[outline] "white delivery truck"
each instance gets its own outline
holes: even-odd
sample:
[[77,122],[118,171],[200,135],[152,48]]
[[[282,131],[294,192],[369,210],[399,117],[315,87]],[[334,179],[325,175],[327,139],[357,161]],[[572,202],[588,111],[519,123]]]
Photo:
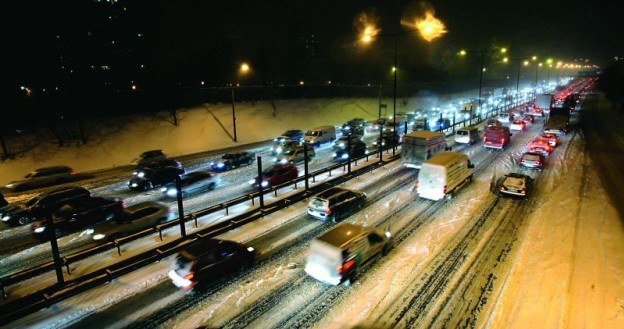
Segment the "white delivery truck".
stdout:
[[404,136],[401,149],[401,161],[404,166],[412,168],[420,168],[421,164],[428,159],[437,154],[443,152],[447,149],[446,139],[444,133],[431,131],[414,131]]
[[472,180],[474,166],[465,154],[454,152],[444,152],[435,156],[424,162],[418,174],[417,185],[417,193],[420,197],[436,201],[444,199],[449,199],[455,191],[466,183]]
[[334,126],[321,126],[308,130],[304,137],[304,143],[314,146],[320,146],[321,144],[333,142],[336,138],[336,131]]

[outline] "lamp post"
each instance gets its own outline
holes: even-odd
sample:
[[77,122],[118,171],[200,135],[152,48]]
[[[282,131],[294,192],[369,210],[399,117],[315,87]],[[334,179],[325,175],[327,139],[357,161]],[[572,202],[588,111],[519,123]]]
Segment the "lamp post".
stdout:
[[[480,70],[479,85],[479,89],[478,104],[479,110],[481,110],[482,104],[482,92],[483,74],[485,70],[485,55],[491,53],[495,52],[499,52],[504,55],[508,50],[505,48],[499,48],[501,49],[478,50],[460,50],[459,55],[461,56],[465,56],[470,53],[475,53],[479,54],[480,58]],[[470,115],[472,118],[472,108]]]
[[[517,68],[516,90],[516,96],[519,92],[519,85],[521,69],[522,66],[526,66],[525,67],[529,65],[529,61],[521,58],[509,58],[505,57],[503,60],[504,63],[506,63],[514,61],[518,63]],[[522,65],[521,63],[522,60]]]
[[[231,91],[232,103],[231,101],[232,109],[232,114],[233,134],[233,142],[237,142],[236,118],[235,111],[235,93],[236,83],[234,82],[233,81]],[[249,72],[250,68],[248,64],[244,63],[242,63],[239,69],[240,74],[245,74]]]
[[539,67],[540,67],[544,64],[542,63],[541,62],[536,65],[536,70],[534,86],[534,97],[536,97],[537,85],[538,77]]

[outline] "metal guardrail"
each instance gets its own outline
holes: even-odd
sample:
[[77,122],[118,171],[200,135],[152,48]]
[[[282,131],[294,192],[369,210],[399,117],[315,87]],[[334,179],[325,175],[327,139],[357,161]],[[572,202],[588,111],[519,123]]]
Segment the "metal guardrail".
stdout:
[[331,181],[316,185],[305,191],[298,192],[286,199],[279,199],[269,205],[264,209],[255,209],[244,213],[222,222],[207,227],[199,231],[177,239],[110,265],[106,267],[81,276],[73,280],[68,280],[62,285],[54,285],[2,305],[5,311],[0,314],[0,323],[5,324],[36,311],[110,281],[120,276],[174,254],[182,249],[187,245],[198,239],[212,238],[238,227],[254,221],[300,201],[329,187],[339,185],[352,178],[371,171],[399,159],[398,155],[390,158],[386,161],[379,161],[367,166],[354,170]]

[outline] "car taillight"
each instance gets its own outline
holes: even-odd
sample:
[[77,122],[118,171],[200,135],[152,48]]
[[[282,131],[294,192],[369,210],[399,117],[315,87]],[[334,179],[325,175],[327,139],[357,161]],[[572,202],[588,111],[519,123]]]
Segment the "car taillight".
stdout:
[[349,272],[349,270],[355,265],[355,261],[356,260],[352,259],[337,267],[337,268],[339,275],[343,275]]
[[443,193],[446,194],[447,190],[447,185],[444,185],[443,189]]
[[184,278],[188,280],[192,280],[194,276],[194,274],[192,273],[188,273],[190,274],[187,274]]
[[123,201],[121,201],[121,205],[124,209],[126,207],[126,203]]
[[70,171],[69,175],[70,173],[70,175],[74,175],[77,173],[74,171]]
[[328,215],[332,213],[330,212],[332,212],[330,208],[326,209],[325,213]]
[[501,138],[501,142],[504,143],[505,142],[505,138]]

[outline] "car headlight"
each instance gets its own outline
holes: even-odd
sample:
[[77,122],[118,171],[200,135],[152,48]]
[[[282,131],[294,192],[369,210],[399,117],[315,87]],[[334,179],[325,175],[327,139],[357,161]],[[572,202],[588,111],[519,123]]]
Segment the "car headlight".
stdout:
[[34,232],[37,233],[41,233],[45,231],[46,227],[44,226],[40,227],[35,228]]
[[344,128],[346,129],[344,130],[350,130],[351,129],[350,126],[348,126]]
[[268,182],[267,181],[263,181],[261,184],[262,187],[264,187],[268,186]]
[[344,153],[341,157],[344,159],[346,159],[350,156],[349,155],[345,153],[345,155]]
[[289,161],[285,158],[282,158],[280,161],[281,164],[285,164]]
[[132,183],[131,185],[132,187],[136,187],[139,185],[136,183]]
[[256,181],[252,179],[252,181],[251,179],[248,183],[251,185],[255,184]]
[[391,237],[391,233],[388,231],[386,231],[385,234],[387,238],[390,238]]
[[278,158],[274,157],[272,160],[272,162],[277,162],[278,160]]
[[95,234],[93,237],[94,240],[100,240],[104,238],[105,236],[104,234],[98,233],[99,234]]
[[165,192],[168,190],[166,189],[168,188],[164,187],[160,189],[161,192]]
[[220,168],[224,167],[225,164],[223,163],[219,163],[218,162],[217,167]]
[[213,162],[212,160],[210,163],[211,166],[214,166],[215,164],[214,160]]
[[5,215],[7,216],[4,216],[0,219],[5,222],[6,222],[10,220],[11,218],[11,216],[9,215]]
[[177,194],[177,190],[175,189],[168,189],[170,190],[166,190],[168,191],[166,192],[168,196],[176,196]]
[[282,148],[281,147],[277,147],[275,151],[278,153],[281,153],[282,152]]
[[249,247],[248,246],[247,251],[252,252],[255,250],[253,247]]
[[332,155],[332,157],[336,157],[337,155],[338,154],[334,152]]
[[504,191],[507,189],[503,186],[501,186],[500,189],[500,191]]
[[385,146],[386,143],[384,142],[382,142],[382,146]]
[[342,142],[338,144],[338,146],[343,147],[344,147],[345,144]]
[[275,137],[274,142],[278,142],[278,138],[276,138]]
[[94,229],[93,229],[89,228],[91,229],[87,229],[86,228],[85,233],[89,235],[94,233]]
[[143,172],[138,172],[137,175],[139,178],[143,178],[145,175],[145,173]]
[[7,188],[11,188],[15,185],[13,184],[7,184],[6,186]]

